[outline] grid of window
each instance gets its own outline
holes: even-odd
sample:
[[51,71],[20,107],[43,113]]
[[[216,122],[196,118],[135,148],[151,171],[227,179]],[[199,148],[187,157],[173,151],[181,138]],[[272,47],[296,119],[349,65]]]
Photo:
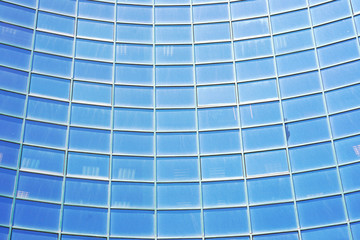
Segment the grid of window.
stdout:
[[0,239],[83,240],[167,239],[262,240],[360,239],[360,88],[360,0],[111,0],[0,0],[0,213]]

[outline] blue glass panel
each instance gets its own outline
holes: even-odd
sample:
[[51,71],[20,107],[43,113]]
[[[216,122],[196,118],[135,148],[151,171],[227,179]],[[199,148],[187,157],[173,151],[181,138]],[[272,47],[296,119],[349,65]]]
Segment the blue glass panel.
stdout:
[[322,228],[310,230],[302,231],[302,239],[305,240],[318,239],[325,238],[329,240],[344,239],[350,239],[348,235],[349,234],[347,225],[341,225],[339,226],[335,226]]
[[22,117],[24,110],[25,99],[25,95],[4,91],[0,90],[0,109],[1,113],[13,115],[17,116]]
[[282,2],[275,0],[270,0],[269,3],[270,11],[271,13],[275,13],[292,10],[300,8],[303,8],[307,6],[307,4],[306,0],[290,1],[286,1]]
[[56,150],[41,148],[29,146],[23,146],[21,158],[21,169],[29,169],[49,172],[60,173],[62,174],[63,172],[64,152]]
[[130,154],[153,154],[153,133],[123,132],[114,132],[113,141],[113,150],[115,153]]
[[195,157],[169,157],[171,158],[157,157],[157,181],[168,181],[191,180],[196,180],[199,178],[198,173],[198,159]]
[[0,138],[1,138],[14,141],[19,141],[21,136],[22,119],[15,118],[2,115],[0,115],[0,126],[6,126],[5,130],[4,127],[1,132],[0,130]]
[[4,2],[0,2],[0,20],[6,22],[22,25],[28,27],[32,27],[34,24],[35,10],[28,8],[23,7],[16,5],[11,4]]
[[210,44],[200,44],[195,46],[195,60],[197,63],[204,62],[210,62],[227,61],[231,61],[233,56],[232,55],[232,47],[230,43],[212,43]]
[[355,111],[351,111],[331,116],[330,119],[331,126],[332,132],[334,137],[339,137],[356,133],[360,133],[360,125],[356,123],[360,122],[360,110],[353,110]]
[[0,56],[0,64],[11,67],[20,68],[25,70],[29,68],[30,56],[30,51],[18,48],[0,44],[0,52],[3,52]]
[[337,41],[351,37],[355,35],[353,24],[351,18],[341,20],[324,25],[314,28],[314,32],[317,44],[318,45],[326,44],[332,42]]
[[189,210],[185,211],[159,211],[157,215],[158,227],[158,235],[161,237],[174,237],[201,236],[201,216],[199,210]]
[[159,87],[161,88],[156,88],[156,106],[159,107],[194,107],[195,104],[194,89],[193,87]]
[[305,29],[307,30],[298,31],[274,36],[274,47],[277,54],[280,54],[288,52],[295,51],[299,50],[313,47],[314,43],[313,42],[312,33],[310,29]]
[[321,87],[320,83],[319,74],[317,71],[312,71],[314,72],[310,72],[284,77],[279,78],[279,82],[281,95],[283,97],[290,97],[292,96],[310,93],[318,91],[321,91]]
[[17,229],[13,229],[11,236],[11,239],[14,240],[20,240],[24,239],[31,240],[57,240],[58,235],[56,234],[47,233],[41,232],[29,231]]
[[270,148],[274,148],[281,147],[285,145],[285,140],[283,134],[283,129],[281,125],[273,125],[275,126],[262,127],[246,129],[243,130],[244,144],[245,151],[246,150],[256,150]]
[[63,102],[46,99],[33,97],[29,97],[28,101],[27,112],[27,117],[34,119],[50,121],[53,122],[66,123],[68,118],[68,105],[70,105],[66,102]]
[[229,85],[225,85],[203,86],[199,86],[197,89],[198,105],[215,105],[234,104],[236,101],[235,91],[235,87],[234,84],[227,84]]
[[44,30],[49,30],[53,32],[62,33],[73,35],[74,33],[74,18],[69,17],[61,15],[51,14],[53,13],[42,12],[40,11],[38,12],[37,29]]
[[322,70],[321,73],[324,84],[325,89],[327,89],[342,86],[347,84],[358,83],[360,79],[360,61],[353,61],[355,62],[348,63],[333,67]]
[[64,206],[63,220],[62,231],[77,233],[83,233],[92,234],[105,235],[107,231],[107,209],[94,208],[82,207],[68,206]]
[[33,30],[28,29],[4,23],[0,23],[0,32],[2,33],[0,36],[0,42],[5,43],[13,45],[18,45],[18,46],[30,48],[32,43]]
[[272,173],[289,172],[288,167],[286,154],[285,150],[277,150],[273,151],[270,151],[254,153],[249,153],[245,155],[246,172],[248,176],[255,175],[260,175]]
[[154,184],[144,183],[131,183],[113,182],[111,188],[112,193],[111,194],[111,207],[132,208],[154,208]]
[[31,75],[30,88],[30,93],[59,98],[66,99],[70,98],[69,97],[70,81],[68,80],[45,76],[34,74]]
[[110,85],[92,83],[76,81],[73,84],[73,100],[79,101],[83,101],[88,103],[90,102],[97,103],[110,104],[111,100],[111,94],[112,86]]
[[[192,57],[193,53],[192,52],[192,46],[190,45],[157,45],[156,47],[156,51],[155,55],[156,57],[155,61],[160,64],[163,63],[167,64],[170,63],[192,63],[193,58]],[[151,47],[146,47],[151,51],[152,51]],[[152,59],[150,59],[151,63]],[[142,60],[139,61],[142,62]]]
[[347,138],[335,141],[335,145],[336,153],[339,163],[346,163],[359,160],[360,158],[360,138],[359,136],[355,136],[353,137]]
[[134,210],[111,210],[110,217],[110,234],[113,236],[119,235],[122,236],[153,236],[154,232],[154,211]]
[[196,82],[199,84],[213,83],[232,82],[234,81],[233,63],[220,63],[220,64],[198,65],[196,66],[195,70],[196,78]]
[[16,171],[8,169],[0,168],[0,184],[1,182],[0,189],[0,194],[11,196],[13,195],[14,191],[14,184],[16,176]]
[[192,32],[191,25],[178,25],[175,27],[172,25],[167,26],[165,26],[159,25],[155,26],[155,39],[156,43],[191,43],[192,41]]
[[229,19],[228,12],[228,4],[223,4],[203,5],[193,6],[193,21],[196,22],[205,22],[214,21],[227,20]]
[[293,203],[286,203],[284,204],[268,205],[252,207],[250,208],[250,212],[252,223],[252,228],[254,232],[264,232],[273,231],[288,230],[297,229],[297,226],[294,206]]
[[69,14],[73,15],[75,14],[75,10],[76,0],[64,0],[60,2],[59,1],[47,0],[40,0],[39,4],[39,8],[42,9],[55,12]]
[[156,66],[156,85],[169,85],[167,86],[176,85],[184,85],[193,84],[193,67],[191,66]]
[[241,119],[242,125],[243,127],[248,126],[260,124],[265,124],[281,122],[282,120],[279,102],[271,102],[267,103],[262,103],[256,104],[244,105],[240,107]]
[[35,8],[36,6],[36,0],[12,0],[11,2],[20,4],[21,5],[22,5]]
[[21,200],[17,200],[15,203],[14,222],[14,226],[21,227],[37,229],[55,231],[59,229],[60,205],[46,203],[27,201]]
[[215,179],[226,178],[243,177],[243,169],[241,159],[241,155],[221,155],[219,156],[215,156],[201,157],[201,167],[202,179]]
[[83,236],[70,235],[66,235],[62,234],[61,239],[62,240],[105,240],[106,238],[93,237]]
[[287,100],[283,100],[282,103],[284,114],[284,120],[287,121],[295,120],[303,118],[307,118],[324,115],[326,114],[323,99],[322,94],[315,94],[317,95],[312,95],[303,97],[295,98]]
[[349,191],[356,190],[360,189],[360,179],[357,177],[360,170],[360,163],[356,163],[348,165],[347,165],[340,167],[340,174],[344,191]]
[[356,85],[328,92],[325,93],[328,109],[330,113],[331,113],[357,107],[360,105],[360,84]]
[[141,84],[152,85],[153,81],[152,77],[153,73],[153,69],[152,66],[130,65],[116,64],[115,69],[115,82],[117,83],[134,84]]
[[153,110],[145,109],[141,109],[121,108],[115,108],[114,113],[114,128],[117,129],[138,130],[152,130],[153,128]]
[[254,236],[253,239],[256,240],[298,240],[298,234],[297,232],[293,232],[291,233],[284,233],[264,235]]
[[116,86],[115,89],[115,105],[125,106],[140,107],[152,107],[153,105],[153,88],[151,87],[126,86]]
[[17,192],[17,197],[33,199],[42,200],[53,201],[60,202],[61,198],[62,186],[62,182],[63,178],[61,177],[52,176],[39,174],[28,173],[24,172],[20,172],[19,176]]
[[75,150],[90,150],[98,152],[108,152],[110,148],[110,131],[98,130],[94,129],[78,128],[72,127],[71,129],[70,127],[69,140],[69,148]]
[[117,8],[117,21],[127,22],[140,23],[152,23],[153,21],[153,11],[152,6],[146,6],[126,5],[118,5]]
[[206,108],[198,109],[198,113],[199,129],[203,130],[204,129],[212,129],[227,128],[231,128],[238,127],[238,111],[236,107],[223,107],[221,108]]
[[231,8],[231,15],[232,19],[236,19],[243,18],[258,16],[266,15],[268,14],[267,9],[267,4],[266,0],[257,0],[255,1],[243,1],[233,2],[230,4]]
[[110,124],[111,108],[107,107],[95,106],[79,104],[72,104],[71,109],[71,121],[70,119],[71,124],[86,126],[90,126],[101,127],[109,128]]
[[0,66],[0,87],[5,89],[17,91],[21,92],[25,92],[27,88],[27,81],[28,73]]
[[10,221],[11,210],[12,204],[12,198],[10,198],[0,197],[0,212],[1,210],[0,219],[0,224],[9,225]]
[[0,156],[1,154],[0,161],[0,165],[3,166],[12,167],[16,167],[17,165],[18,156],[19,152],[19,146],[18,144],[1,141],[0,142]]
[[[168,110],[157,110],[156,113],[156,118],[157,130],[161,131],[163,130],[167,131],[168,130],[195,130],[196,128],[195,115],[195,110],[193,109],[172,109]],[[149,122],[152,123],[152,121]]]
[[257,79],[273,77],[275,75],[274,62],[273,58],[263,58],[259,59],[251,60],[239,62],[236,63],[236,73],[238,81],[243,80]]
[[226,40],[230,39],[230,28],[229,23],[214,23],[212,24],[206,24],[194,25],[194,34],[195,42],[207,41],[211,41]]
[[200,135],[200,151],[202,154],[225,153],[239,152],[241,149],[240,141],[239,132],[238,130],[229,130],[225,131],[221,131],[201,132]]
[[67,175],[78,175],[90,177],[109,177],[109,156],[103,155],[88,154],[82,153],[68,152],[67,171]]
[[57,35],[38,31],[36,32],[35,43],[35,50],[43,51],[49,53],[60,54],[70,56],[72,55],[73,47],[73,38]]
[[281,75],[289,74],[302,71],[316,69],[317,67],[317,63],[314,50],[308,50],[308,51],[293,53],[287,55],[283,55],[276,57],[276,60],[278,68],[278,73]]
[[75,56],[78,57],[89,59],[103,60],[112,61],[113,56],[113,43],[88,40],[84,39],[77,39],[76,42],[76,49]]
[[360,192],[353,192],[355,193],[346,194],[345,196],[347,209],[350,220],[356,220],[360,218]]
[[197,136],[196,138],[196,133],[158,133],[157,136],[157,154],[162,155],[185,155],[196,154],[197,152],[197,146],[196,142]]
[[206,182],[202,184],[203,203],[204,207],[219,207],[234,206],[245,205],[245,192],[244,181],[223,181],[221,182]]
[[354,223],[352,223],[351,226],[352,234],[354,238],[359,238],[360,236],[360,223],[358,222]]
[[276,33],[288,31],[292,31],[296,29],[305,28],[310,26],[310,22],[307,9],[303,9],[305,10],[301,10],[290,12],[285,13],[277,15],[271,16],[271,20],[272,28],[273,33]]
[[153,175],[153,168],[154,164],[153,162],[153,158],[137,157],[115,156],[113,156],[112,165],[112,178],[120,180],[153,180],[154,176]]
[[[75,62],[74,70],[74,74],[75,78],[88,80],[95,81],[108,82],[112,82],[113,69],[112,68],[113,65],[110,63],[99,62],[89,61],[80,60],[76,59]],[[95,51],[95,48],[90,48],[94,51]]]
[[81,17],[98,19],[103,20],[110,20],[110,21],[114,19],[114,4],[111,4],[93,1],[84,0],[80,0],[79,2],[78,11],[78,15]]
[[341,18],[350,15],[350,10],[348,5],[348,1],[344,0],[336,0],[338,1],[333,1],[320,5],[310,8],[313,25],[314,24],[315,25]]
[[241,38],[245,38],[264,35],[269,34],[268,18],[256,18],[254,19],[253,19],[238,21],[232,23],[233,31],[233,37],[236,39]]
[[236,59],[243,59],[252,58],[271,55],[273,54],[272,51],[271,38],[267,37],[263,38],[258,38],[246,40],[238,41],[234,42],[234,47],[235,55]]
[[[131,42],[138,43],[152,43],[153,41],[153,31],[152,26],[146,25],[125,24],[117,24],[116,27],[117,27],[116,34],[117,41]],[[155,38],[158,38],[157,34]]]
[[77,34],[77,36],[87,37],[100,39],[113,40],[114,23],[95,21],[82,19],[78,19]]
[[89,180],[77,179],[67,178],[65,188],[65,197],[64,202],[71,204],[91,205],[100,206],[107,206],[108,200],[108,181],[99,181]]
[[190,21],[190,7],[188,6],[156,6],[155,9],[155,22],[158,23],[189,23]]
[[168,209],[173,208],[191,208],[200,207],[200,195],[199,191],[200,191],[198,183],[162,183],[164,184],[159,183],[157,186],[157,208],[164,208]]
[[61,77],[70,77],[71,73],[72,58],[66,58],[58,56],[46,54],[38,53],[34,53],[33,64],[33,70],[39,72],[47,74],[54,75]]

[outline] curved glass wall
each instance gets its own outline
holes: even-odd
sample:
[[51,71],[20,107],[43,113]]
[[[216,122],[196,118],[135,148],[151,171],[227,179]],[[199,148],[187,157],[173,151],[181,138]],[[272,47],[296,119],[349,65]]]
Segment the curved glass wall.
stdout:
[[81,0],[0,0],[0,7],[0,236],[0,240],[105,240],[146,239],[277,240],[360,239],[360,54],[359,50],[360,0],[250,0],[232,1],[210,0],[120,0],[97,1]]

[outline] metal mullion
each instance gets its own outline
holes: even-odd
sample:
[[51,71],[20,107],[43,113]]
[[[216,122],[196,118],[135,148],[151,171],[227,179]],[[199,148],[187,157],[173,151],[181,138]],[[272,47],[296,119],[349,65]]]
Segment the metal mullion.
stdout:
[[28,73],[27,82],[26,95],[25,100],[23,117],[21,129],[21,134],[19,144],[19,149],[16,174],[14,184],[14,188],[12,204],[10,214],[9,226],[8,239],[9,240],[11,239],[12,231],[14,223],[15,203],[16,205],[17,191],[18,186],[20,171],[21,161],[25,131],[26,117],[27,113],[28,99],[30,88],[31,72],[33,64],[34,54],[35,40],[37,21],[38,12],[39,0],[37,0],[36,3],[35,15],[34,20],[33,30],[32,43]]
[[325,96],[324,86],[322,77],[320,64],[317,47],[316,39],[314,34],[314,30],[312,18],[309,4],[309,0],[305,0],[307,1],[307,6],[309,15],[309,19],[311,26],[311,30],[312,36],[314,43],[315,48],[314,53],[315,53],[318,75],[320,80],[320,84],[322,93],[322,97],[326,115],[326,119],[328,130],[330,136],[330,140],[332,148],[332,154],[335,160],[336,169],[338,178],[338,180],[340,184],[342,203],[344,210],[344,214],[346,218],[346,222],[348,230],[348,236],[352,239],[353,239],[349,218],[347,207],[345,199],[344,189],[340,173],[338,160],[337,158],[334,141],[329,114],[329,112]]
[[234,78],[235,93],[236,101],[236,106],[238,113],[237,112],[238,120],[238,124],[239,134],[241,158],[242,170],[244,185],[245,196],[247,217],[248,223],[248,232],[250,240],[254,239],[253,238],[253,232],[251,223],[251,219],[249,199],[249,195],[247,185],[247,179],[248,179],[246,171],[245,157],[244,142],[243,138],[242,129],[240,109],[240,97],[238,88],[238,84],[236,70],[236,61],[234,41],[233,23],[231,11],[231,4],[230,0],[228,0],[228,11],[229,19],[230,35],[232,55],[233,72]]
[[79,0],[76,0],[74,19],[74,31],[73,42],[72,57],[71,76],[70,83],[70,87],[69,92],[70,90],[69,98],[68,115],[67,130],[66,134],[65,147],[65,151],[63,177],[62,187],[61,200],[60,215],[59,220],[58,239],[61,240],[62,232],[64,205],[65,196],[65,192],[67,168],[69,144],[70,127],[71,111],[73,92],[74,73],[75,63],[75,55],[77,28],[77,21]]
[[153,46],[152,53],[152,64],[153,70],[152,74],[153,88],[153,168],[154,198],[154,240],[158,240],[158,218],[157,214],[158,209],[157,190],[157,137],[156,111],[156,54],[155,31],[155,0],[153,0],[152,5],[153,22],[152,23],[152,48]]
[[[294,207],[293,205],[296,220],[297,230],[299,240],[303,239],[302,238],[300,228],[301,228],[300,223],[300,219],[298,211],[297,203],[296,198],[295,189],[292,171],[289,153],[288,140],[287,142],[286,131],[286,127],[285,120],[284,122],[285,117],[283,109],[281,95],[279,79],[278,67],[276,61],[276,54],[275,49],[273,32],[271,23],[270,10],[270,5],[269,0],[266,0],[268,15],[268,21],[269,29],[271,40],[271,44],[273,55],[273,60],[274,68],[276,76],[276,80],[277,92],[279,101],[280,113],[282,117],[282,129],[285,146],[286,156],[287,162],[290,178],[291,190],[293,199],[292,201],[294,205]],[[305,8],[301,8],[305,10],[306,10],[306,6]]]
[[360,49],[359,34],[360,34],[357,29],[356,23],[354,17],[354,11],[352,1],[354,0],[348,0],[348,5],[351,11],[351,16],[354,30],[356,35],[355,37],[356,37],[358,49],[358,50],[360,54]]

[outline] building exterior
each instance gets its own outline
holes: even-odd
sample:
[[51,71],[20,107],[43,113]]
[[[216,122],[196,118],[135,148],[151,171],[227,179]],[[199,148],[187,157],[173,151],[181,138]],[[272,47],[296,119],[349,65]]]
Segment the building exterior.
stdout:
[[360,0],[117,0],[0,0],[0,240],[123,240],[127,239],[258,240],[331,240],[360,239]]

